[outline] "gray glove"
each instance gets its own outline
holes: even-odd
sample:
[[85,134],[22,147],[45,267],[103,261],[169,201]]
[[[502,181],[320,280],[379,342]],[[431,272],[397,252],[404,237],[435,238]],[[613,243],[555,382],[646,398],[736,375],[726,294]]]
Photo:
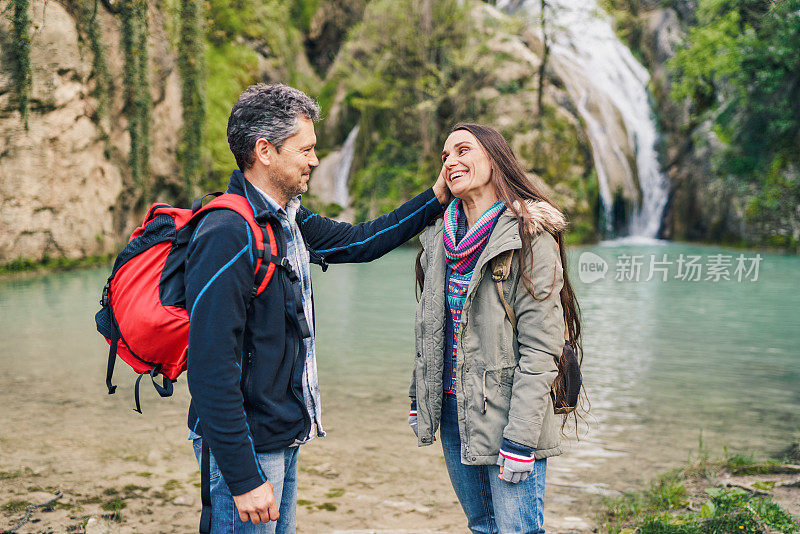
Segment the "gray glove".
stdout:
[[409,413],[408,423],[416,436],[418,437],[417,409],[416,408],[416,400],[412,399],[410,412]]
[[499,477],[508,482],[515,484],[525,480],[532,471],[534,467],[533,449],[512,441],[504,439],[498,457],[497,463],[501,468]]

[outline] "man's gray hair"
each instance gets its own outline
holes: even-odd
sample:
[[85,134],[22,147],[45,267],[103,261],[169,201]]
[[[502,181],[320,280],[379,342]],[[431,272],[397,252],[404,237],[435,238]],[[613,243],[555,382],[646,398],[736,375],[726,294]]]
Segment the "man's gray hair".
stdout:
[[227,136],[229,147],[235,158],[239,168],[243,171],[252,166],[255,160],[254,152],[256,141],[260,138],[264,138],[279,149],[287,139],[296,133],[299,128],[299,121],[302,116],[315,122],[320,118],[320,108],[316,102],[300,90],[281,84],[258,83],[249,87],[241,94],[231,110],[227,127]]

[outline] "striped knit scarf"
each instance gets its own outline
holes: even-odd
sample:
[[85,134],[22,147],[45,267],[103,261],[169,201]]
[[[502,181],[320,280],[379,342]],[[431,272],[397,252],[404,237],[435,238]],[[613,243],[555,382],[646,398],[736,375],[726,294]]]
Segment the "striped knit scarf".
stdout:
[[456,236],[458,221],[458,216],[461,200],[456,198],[449,205],[444,216],[444,230],[443,235],[446,260],[450,268],[461,274],[466,274],[473,270],[482,251],[485,247],[498,216],[506,207],[500,199],[486,211],[468,231],[461,241],[456,244]]

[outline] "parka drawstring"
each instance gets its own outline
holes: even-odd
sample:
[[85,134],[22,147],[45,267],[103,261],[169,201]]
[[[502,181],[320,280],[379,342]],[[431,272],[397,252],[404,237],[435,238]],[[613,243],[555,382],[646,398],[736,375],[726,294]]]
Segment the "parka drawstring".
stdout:
[[483,402],[482,407],[481,413],[486,414],[487,399],[486,390],[486,375],[488,371],[484,370],[483,372],[482,387]]

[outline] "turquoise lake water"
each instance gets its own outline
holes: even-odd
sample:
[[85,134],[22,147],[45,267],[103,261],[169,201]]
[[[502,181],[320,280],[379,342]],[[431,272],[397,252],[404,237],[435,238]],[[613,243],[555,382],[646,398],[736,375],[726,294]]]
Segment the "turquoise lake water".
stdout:
[[[757,253],[672,243],[626,244],[618,242],[570,249],[570,273],[582,308],[585,357],[583,370],[592,410],[579,431],[582,439],[547,476],[567,485],[580,470],[589,492],[598,492],[679,462],[697,452],[700,436],[712,455],[720,456],[724,451],[756,450],[770,455],[787,446],[800,428],[800,259],[762,252],[757,275],[752,271],[739,282],[735,270],[738,255],[750,261]],[[368,432],[369,418],[390,410],[401,414],[412,363],[414,295],[412,266],[416,250],[401,249],[372,264],[332,266],[326,274],[314,267],[319,367],[324,404],[334,420],[343,406],[353,405]],[[94,329],[93,317],[108,268],[102,268],[0,282],[0,407],[0,428],[4,433],[21,425],[33,425],[54,399],[84,407],[103,402],[106,346]],[[677,278],[680,255],[703,265],[700,282]],[[729,280],[707,279],[709,266],[725,261],[730,258]],[[659,271],[646,282],[652,258],[669,261],[666,282]],[[632,274],[625,269],[636,255],[642,263],[640,280],[615,280]],[[602,269],[602,261],[608,266],[604,279],[581,282],[581,264],[587,274]],[[128,394],[132,377],[124,369],[117,374]],[[602,464],[604,468],[586,474],[587,470]]]

